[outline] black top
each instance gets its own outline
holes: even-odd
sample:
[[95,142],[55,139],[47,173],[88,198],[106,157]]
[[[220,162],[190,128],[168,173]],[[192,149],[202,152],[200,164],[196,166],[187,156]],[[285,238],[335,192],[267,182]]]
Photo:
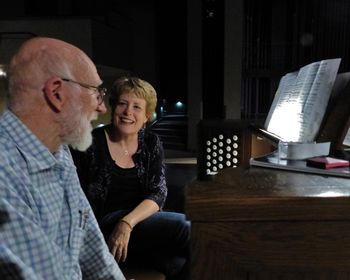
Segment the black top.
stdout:
[[157,135],[152,132],[143,129],[139,132],[138,149],[133,158],[135,164],[135,168],[122,168],[116,165],[109,152],[104,130],[109,128],[105,126],[93,130],[93,142],[90,148],[86,152],[82,152],[71,150],[72,154],[83,190],[84,190],[99,222],[106,214],[116,210],[131,210],[136,206],[144,199],[150,199],[156,202],[162,210],[167,194],[167,190],[165,177],[164,154],[162,145]]
[[135,208],[143,199],[146,196],[143,192],[141,184],[137,176],[137,171],[135,167],[131,168],[122,168],[117,165],[112,158],[109,152],[108,148],[107,141],[102,152],[104,152],[106,160],[111,161],[111,183],[109,187],[108,195],[106,198],[103,216],[107,214],[118,210],[131,209]]

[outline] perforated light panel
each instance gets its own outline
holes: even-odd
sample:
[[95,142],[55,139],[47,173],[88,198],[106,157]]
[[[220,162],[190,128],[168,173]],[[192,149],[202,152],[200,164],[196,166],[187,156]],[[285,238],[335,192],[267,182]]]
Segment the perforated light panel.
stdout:
[[250,142],[251,136],[248,123],[241,120],[208,120],[199,122],[198,129],[199,141],[197,162],[198,166],[198,178],[203,180],[210,179],[210,177],[216,174],[225,168],[234,168],[243,164],[245,164],[249,161],[250,153]]

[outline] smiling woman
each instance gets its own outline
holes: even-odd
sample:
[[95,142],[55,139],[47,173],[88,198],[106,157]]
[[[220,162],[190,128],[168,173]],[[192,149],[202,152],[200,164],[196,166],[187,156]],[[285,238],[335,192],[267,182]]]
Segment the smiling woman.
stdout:
[[86,153],[79,153],[72,151],[73,156],[83,188],[93,208],[110,250],[122,267],[135,263],[148,266],[164,273],[168,279],[189,279],[188,270],[189,251],[190,223],[183,214],[163,210],[168,191],[166,184],[163,147],[158,136],[146,128],[146,123],[152,118],[157,102],[156,91],[149,83],[136,77],[123,77],[116,80],[112,87],[110,96],[111,118],[111,124],[93,130],[93,143]]

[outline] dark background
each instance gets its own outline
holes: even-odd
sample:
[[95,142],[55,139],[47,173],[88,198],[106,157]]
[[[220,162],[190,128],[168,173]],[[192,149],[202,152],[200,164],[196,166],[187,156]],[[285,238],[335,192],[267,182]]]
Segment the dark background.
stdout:
[[[193,104],[202,108],[198,119],[225,119],[225,103],[224,83],[227,76],[224,69],[225,53],[237,50],[225,50],[225,29],[229,21],[226,11],[227,0],[196,0],[200,14],[200,19],[193,19],[193,13],[197,12],[196,8],[188,9],[192,0],[165,1],[161,0],[134,0],[130,1],[110,0],[81,0],[19,1],[7,2],[7,7],[0,10],[1,20],[19,20],[24,18],[35,21],[49,19],[58,22],[65,19],[80,18],[89,18],[92,23],[92,57],[97,64],[120,69],[125,72],[137,75],[149,81],[156,87],[160,101],[165,100],[169,105],[180,100],[186,104],[191,103],[189,89],[194,78],[188,74],[189,64],[200,60],[200,84],[194,93],[201,100],[201,104]],[[242,36],[236,40],[241,45],[240,90],[239,97],[240,119],[262,119],[266,117],[280,78],[288,72],[294,71],[307,64],[318,60],[338,57],[342,58],[340,72],[349,71],[350,61],[350,0],[241,0],[243,7],[241,25],[237,27],[242,31]],[[188,45],[189,38],[199,34],[191,34],[192,25],[199,25],[200,38],[199,59],[189,56]],[[1,29],[0,41],[11,36]],[[22,35],[30,36],[30,27]],[[192,106],[185,106],[185,114],[189,114],[188,109]],[[68,35],[70,30],[63,30]]]

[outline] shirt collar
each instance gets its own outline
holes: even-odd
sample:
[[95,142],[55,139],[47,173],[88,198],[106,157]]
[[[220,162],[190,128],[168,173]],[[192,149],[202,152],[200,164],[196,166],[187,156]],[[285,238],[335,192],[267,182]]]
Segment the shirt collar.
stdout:
[[2,129],[14,142],[16,146],[20,152],[23,156],[27,163],[29,172],[32,173],[38,172],[38,171],[50,168],[57,164],[58,160],[62,158],[63,147],[60,147],[58,151],[53,155],[45,145],[27,128],[23,122],[19,119],[10,110],[6,110],[1,117],[0,125]]

